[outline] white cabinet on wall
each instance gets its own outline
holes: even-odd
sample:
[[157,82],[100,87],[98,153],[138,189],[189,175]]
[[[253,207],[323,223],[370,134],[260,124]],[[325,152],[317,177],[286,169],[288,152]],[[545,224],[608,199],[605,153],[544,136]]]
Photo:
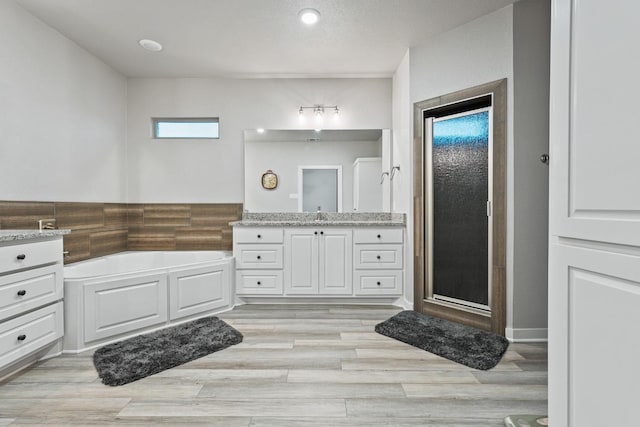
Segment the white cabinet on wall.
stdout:
[[290,228],[285,230],[285,247],[284,282],[285,290],[288,295],[352,295],[352,229],[325,227],[323,228]]
[[[371,158],[357,158],[353,164],[353,210],[363,212],[377,212],[382,211],[383,205],[383,186],[381,181],[382,175],[382,158],[375,157]],[[389,179],[386,175],[384,179]]]

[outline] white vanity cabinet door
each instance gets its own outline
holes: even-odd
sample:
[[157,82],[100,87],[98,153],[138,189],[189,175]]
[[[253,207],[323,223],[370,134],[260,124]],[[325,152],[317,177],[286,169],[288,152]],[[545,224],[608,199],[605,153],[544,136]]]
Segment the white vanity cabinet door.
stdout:
[[318,286],[319,282],[318,271],[318,241],[319,231],[309,228],[291,228],[285,230],[285,246],[284,283],[285,293],[289,295],[313,295],[318,293]]
[[352,241],[352,231],[349,229],[341,229],[325,228],[320,231],[319,238],[319,294],[326,295],[351,295],[353,291],[352,272],[352,252],[353,248]]

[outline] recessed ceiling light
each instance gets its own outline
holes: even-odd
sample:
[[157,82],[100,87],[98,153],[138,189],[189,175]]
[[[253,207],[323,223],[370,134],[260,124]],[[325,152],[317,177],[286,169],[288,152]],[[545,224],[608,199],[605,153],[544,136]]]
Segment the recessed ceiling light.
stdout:
[[141,47],[142,47],[147,50],[155,52],[161,51],[164,47],[159,43],[153,40],[147,39],[142,39],[138,42]]
[[315,9],[309,8],[305,8],[307,9],[302,9],[298,14],[302,22],[308,25],[312,25],[319,21],[320,13]]

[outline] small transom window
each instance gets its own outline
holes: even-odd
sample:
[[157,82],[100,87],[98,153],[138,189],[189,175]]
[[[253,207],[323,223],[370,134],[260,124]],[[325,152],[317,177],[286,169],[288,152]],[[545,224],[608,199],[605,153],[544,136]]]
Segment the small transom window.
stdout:
[[209,117],[207,118],[152,118],[152,137],[155,139],[219,139],[219,119],[216,117]]

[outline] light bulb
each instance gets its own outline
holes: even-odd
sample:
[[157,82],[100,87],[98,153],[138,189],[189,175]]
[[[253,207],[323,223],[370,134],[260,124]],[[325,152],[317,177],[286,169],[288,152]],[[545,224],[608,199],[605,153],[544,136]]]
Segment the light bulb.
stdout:
[[306,8],[308,9],[303,9],[299,12],[299,16],[302,22],[307,25],[312,25],[318,22],[320,14],[317,10],[310,8]]

